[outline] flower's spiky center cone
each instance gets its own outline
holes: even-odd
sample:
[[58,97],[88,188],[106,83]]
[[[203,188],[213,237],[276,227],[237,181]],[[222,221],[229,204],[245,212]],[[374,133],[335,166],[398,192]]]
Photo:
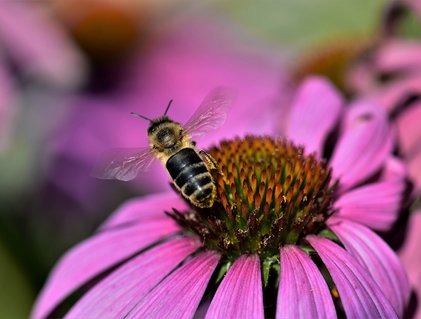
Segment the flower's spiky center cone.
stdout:
[[217,161],[219,172],[214,173],[217,190],[217,201],[212,208],[202,210],[194,209],[186,214],[175,212],[172,216],[188,229],[199,235],[207,248],[220,250],[233,257],[246,253],[257,253],[266,257],[279,254],[279,247],[286,244],[298,244],[305,235],[318,231],[326,218],[332,213],[331,206],[334,189],[331,185],[331,172],[325,162],[319,161],[312,155],[306,156],[303,149],[285,140],[274,140],[268,137],[255,137],[249,136],[244,139],[235,139],[222,142],[219,147],[213,147],[207,152]]

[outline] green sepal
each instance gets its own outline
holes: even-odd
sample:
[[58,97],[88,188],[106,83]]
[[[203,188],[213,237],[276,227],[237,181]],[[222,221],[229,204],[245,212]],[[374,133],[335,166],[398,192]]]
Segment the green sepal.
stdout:
[[262,271],[263,281],[264,287],[266,287],[268,283],[269,276],[271,268],[277,270],[278,274],[279,272],[279,258],[275,256],[273,257],[269,257],[264,260],[262,264]]
[[230,261],[228,261],[225,263],[220,267],[216,281],[218,284],[221,281],[229,269],[232,265],[232,262]]

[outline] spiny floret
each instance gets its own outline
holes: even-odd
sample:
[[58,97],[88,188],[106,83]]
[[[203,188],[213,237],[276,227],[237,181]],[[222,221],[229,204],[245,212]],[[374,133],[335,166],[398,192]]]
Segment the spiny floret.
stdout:
[[331,171],[323,161],[318,161],[314,155],[304,155],[304,149],[286,140],[274,140],[268,137],[247,136],[244,140],[238,138],[222,142],[219,147],[213,147],[208,151],[218,163],[219,172],[215,172],[214,176],[217,186],[218,200],[212,208],[204,210],[193,209],[188,214],[176,212],[171,215],[187,229],[199,235],[206,247],[221,250],[232,256],[256,252],[262,255],[278,254],[280,245],[296,243],[305,235],[317,231],[322,223],[332,212],[331,204],[335,186],[331,186]]

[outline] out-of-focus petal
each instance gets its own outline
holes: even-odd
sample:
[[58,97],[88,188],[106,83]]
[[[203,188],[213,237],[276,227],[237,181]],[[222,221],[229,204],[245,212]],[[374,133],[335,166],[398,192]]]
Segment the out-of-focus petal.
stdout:
[[142,222],[166,216],[165,215],[165,211],[172,211],[173,208],[182,211],[187,209],[187,204],[181,199],[180,195],[172,191],[172,192],[150,195],[137,199],[129,200],[122,205],[102,224],[101,229],[108,229],[117,226],[133,222]]
[[345,248],[361,265],[367,269],[372,277],[381,288],[399,316],[403,315],[404,308],[408,300],[410,289],[407,276],[397,256],[387,244],[376,234],[366,227],[350,221],[335,219],[329,222],[329,226],[342,242]]
[[138,256],[119,268],[88,292],[72,309],[65,317],[69,318],[124,318],[136,304],[157,284],[181,262],[192,253],[200,246],[199,242],[191,238],[178,238],[155,247]]
[[376,68],[384,72],[402,71],[406,69],[410,71],[414,71],[414,67],[416,68],[418,67],[421,71],[421,45],[419,41],[409,40],[394,40],[382,44],[376,55],[375,62]]
[[49,81],[53,84],[68,86],[74,86],[80,83],[84,79],[86,70],[84,63],[80,54],[72,45],[64,33],[60,29],[59,25],[54,24],[50,17],[48,18],[46,12],[41,12],[42,8],[36,4],[22,1],[3,1],[0,7],[0,37],[2,43],[10,53],[10,54],[21,66],[23,70],[27,72],[43,78]]
[[[420,123],[421,115],[421,100],[413,103],[409,109],[404,111],[396,120],[398,131],[399,141],[399,145],[404,156],[409,157],[421,152],[421,127]],[[420,95],[421,93],[421,86],[420,88]]]
[[399,81],[394,81],[387,83],[382,86],[373,88],[365,93],[365,96],[377,102],[387,110],[391,111],[395,109],[398,105],[404,101],[409,97],[415,94],[421,94],[421,76],[416,75],[414,76],[409,76],[406,78],[399,79]]
[[390,156],[387,160],[384,166],[383,171],[380,177],[380,180],[389,182],[392,181],[402,181],[406,179],[409,173],[408,174],[408,169],[405,162],[401,159],[393,156]]
[[336,312],[330,292],[326,282],[319,270],[309,256],[297,247],[291,245],[281,248],[280,254],[281,270],[277,306],[277,318],[336,318]]
[[399,251],[399,256],[404,266],[408,276],[411,285],[415,292],[417,296],[418,302],[418,306],[414,318],[421,318],[421,306],[419,302],[421,295],[421,251],[420,247],[421,237],[421,209],[412,213],[409,220],[408,224],[408,228],[406,232],[407,236],[404,243],[402,247]]
[[289,125],[287,128],[286,136],[291,139],[297,144],[304,145],[307,153],[316,152],[320,157],[323,150],[323,144],[327,135],[333,128],[337,122],[342,110],[343,101],[340,95],[337,91],[329,82],[322,78],[314,77],[305,81],[299,89],[296,97],[291,109]]
[[66,297],[76,289],[100,273],[158,240],[179,230],[178,226],[169,218],[164,217],[156,220],[151,220],[125,227],[118,228],[102,232],[87,240],[81,243],[70,251],[61,259],[56,267],[51,274],[34,308],[33,313],[33,318],[44,318]]
[[338,245],[331,241],[325,238],[312,235],[307,237],[307,239],[316,251],[326,266],[334,282],[338,292],[347,317],[351,319],[364,318],[398,318],[392,306],[383,293],[381,289],[369,274],[367,270],[362,266],[347,252]]
[[201,254],[186,262],[187,263],[178,269],[157,286],[130,312],[126,318],[193,318],[195,312],[199,304],[206,289],[208,282],[220,259],[220,255],[209,251]]
[[10,131],[12,126],[13,116],[15,112],[14,97],[14,90],[11,76],[8,72],[0,59],[0,152],[8,146],[10,137]]
[[338,209],[337,215],[333,216],[332,219],[336,216],[341,217],[358,222],[371,228],[384,231],[389,229],[390,227],[397,219],[402,198],[402,194],[405,185],[403,180],[392,180],[370,184],[363,186],[342,194],[334,204],[334,208]]
[[340,138],[331,159],[331,165],[333,168],[333,178],[340,178],[340,186],[342,191],[353,186],[367,178],[381,167],[389,156],[392,149],[392,137],[386,112],[376,105],[368,101],[360,101],[352,105],[344,123],[345,129]]
[[418,193],[421,191],[421,152],[419,152],[419,153],[410,159],[408,164],[409,168],[408,167],[410,177],[411,179],[414,183],[415,190],[414,191]]
[[242,256],[237,259],[229,270],[219,287],[211,302],[206,315],[207,319],[222,318],[264,318],[263,298],[260,265],[260,261],[257,255]]

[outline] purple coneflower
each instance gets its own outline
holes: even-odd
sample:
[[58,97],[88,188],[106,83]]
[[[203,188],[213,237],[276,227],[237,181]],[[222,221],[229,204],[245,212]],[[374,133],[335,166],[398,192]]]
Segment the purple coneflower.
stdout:
[[[383,32],[377,44],[358,61],[350,70],[349,81],[358,95],[375,101],[389,112],[389,116],[396,124],[399,143],[397,150],[407,164],[408,173],[413,186],[409,201],[416,201],[408,208],[409,214],[406,223],[398,223],[394,233],[400,233],[398,227],[404,228],[405,237],[398,253],[406,270],[414,293],[413,300],[420,299],[421,293],[421,274],[420,270],[421,252],[419,248],[419,235],[421,230],[419,201],[421,192],[421,128],[419,124],[421,117],[421,42],[419,37],[408,37],[403,26],[412,13],[412,18],[418,19],[418,34],[420,30],[421,14],[420,1],[414,0],[390,1],[384,13],[383,23],[381,28]],[[413,302],[410,306],[408,316],[414,312],[416,318],[421,318],[420,303]]]
[[400,162],[391,155],[393,140],[386,114],[382,109],[363,101],[352,104],[346,110],[340,97],[331,85],[322,79],[313,78],[306,81],[300,89],[292,106],[284,139],[250,136],[226,140],[208,150],[217,161],[222,174],[215,174],[219,201],[209,210],[199,210],[186,203],[179,194],[172,192],[129,201],[104,223],[96,234],[66,254],[53,271],[33,311],[33,318],[44,318],[56,311],[58,306],[75,291],[90,288],[67,313],[67,318],[193,318],[197,311],[209,318],[259,318],[275,316],[279,318],[393,318],[402,316],[409,292],[408,281],[397,256],[373,230],[386,230],[395,221],[404,185],[405,171]]
[[421,191],[421,129],[419,125],[419,120],[421,116],[421,39],[414,37],[410,38],[401,33],[402,26],[408,14],[413,13],[421,24],[421,12],[420,1],[407,0],[405,1],[391,1],[385,11],[382,27],[383,32],[378,43],[361,57],[350,70],[348,78],[349,86],[360,96],[374,100],[389,111],[391,118],[395,119],[399,138],[399,151],[407,163],[410,176],[417,192]]

